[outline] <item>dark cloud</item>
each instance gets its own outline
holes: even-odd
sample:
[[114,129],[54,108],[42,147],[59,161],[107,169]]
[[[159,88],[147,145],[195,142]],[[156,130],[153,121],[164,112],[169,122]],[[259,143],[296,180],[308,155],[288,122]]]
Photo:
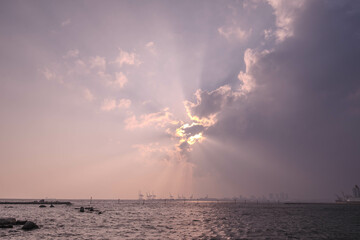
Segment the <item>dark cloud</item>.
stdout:
[[193,125],[188,127],[184,127],[182,128],[184,132],[184,134],[187,138],[188,137],[195,135],[202,132],[205,129],[204,126],[200,125]]
[[200,99],[191,112],[203,116],[222,110],[215,125],[205,130],[205,136],[209,138],[208,144],[213,146],[202,153],[207,160],[209,171],[215,171],[221,175],[226,182],[232,182],[239,192],[258,194],[281,190],[302,197],[321,197],[331,199],[334,193],[349,190],[354,184],[359,183],[360,155],[360,66],[360,1],[308,1],[294,23],[294,36],[280,43],[269,53],[261,56],[251,69],[250,73],[255,80],[256,86],[247,96],[236,101],[231,107],[223,108],[224,99],[223,95],[199,92]]
[[204,118],[209,118],[213,115],[216,115],[222,109],[224,105],[228,105],[232,103],[236,98],[236,94],[234,94],[229,86],[225,85],[211,92],[199,90],[195,93],[197,100],[196,104],[188,101],[184,103],[188,111],[192,116],[196,116],[201,119]]

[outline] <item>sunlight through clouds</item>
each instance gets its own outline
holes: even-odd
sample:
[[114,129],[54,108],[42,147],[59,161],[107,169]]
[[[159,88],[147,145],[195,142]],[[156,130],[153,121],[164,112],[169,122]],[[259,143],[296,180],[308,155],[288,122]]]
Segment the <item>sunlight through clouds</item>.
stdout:
[[[42,1],[40,5],[30,1],[6,1],[2,2],[1,61],[2,85],[0,89],[3,143],[0,174],[5,179],[35,179],[40,182],[48,181],[47,172],[40,166],[50,166],[60,171],[53,177],[60,180],[69,168],[74,170],[71,181],[79,181],[77,173],[87,166],[89,177],[97,166],[106,165],[101,174],[113,173],[106,183],[115,186],[112,182],[120,183],[124,197],[135,198],[139,189],[154,187],[154,191],[164,194],[177,188],[194,187],[194,191],[205,196],[214,182],[219,187],[212,192],[219,195],[242,191],[246,194],[260,194],[268,189],[306,189],[308,195],[331,191],[348,184],[357,176],[355,160],[359,158],[358,138],[359,106],[359,32],[359,5],[357,1],[295,0],[187,1],[110,1],[105,3],[98,1]],[[78,186],[93,189],[84,178]],[[100,178],[98,186],[94,179],[95,190],[106,184]],[[121,185],[129,176],[133,181],[129,186]],[[347,174],[334,180],[330,176],[340,175],[338,169]],[[25,171],[17,170],[15,163],[23,164]],[[43,198],[46,194],[40,186],[38,196]],[[23,185],[12,187],[28,191]],[[103,196],[108,197],[110,193],[105,191]],[[323,170],[324,164],[331,167]],[[59,181],[63,189],[68,188]]]

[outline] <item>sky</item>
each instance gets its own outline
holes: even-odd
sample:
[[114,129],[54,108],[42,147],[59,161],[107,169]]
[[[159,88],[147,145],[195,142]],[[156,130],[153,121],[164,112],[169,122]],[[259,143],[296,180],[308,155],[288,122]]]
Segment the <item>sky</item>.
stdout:
[[335,193],[350,193],[353,186],[360,183],[360,2],[354,0],[332,1],[288,0],[198,1],[22,1],[12,0],[0,2],[0,198],[59,198],[137,199],[139,192],[153,194],[160,198],[172,196],[217,197],[268,197],[270,193],[287,193],[290,199],[317,199],[333,201]]

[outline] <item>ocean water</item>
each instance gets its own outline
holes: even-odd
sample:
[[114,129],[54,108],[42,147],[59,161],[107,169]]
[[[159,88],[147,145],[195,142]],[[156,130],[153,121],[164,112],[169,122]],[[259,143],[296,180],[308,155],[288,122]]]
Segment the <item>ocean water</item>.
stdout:
[[88,207],[90,201],[73,200],[71,206],[57,205],[53,208],[40,208],[36,205],[0,205],[0,217],[13,217],[20,220],[30,220],[39,225],[40,229],[29,231],[23,231],[19,225],[11,229],[0,229],[0,239],[360,239],[360,205],[312,204],[249,204],[229,202],[204,202],[160,201],[148,201],[144,203],[137,201],[126,201],[94,200],[91,205],[104,213],[100,214],[87,212],[81,213],[77,208],[81,206]]

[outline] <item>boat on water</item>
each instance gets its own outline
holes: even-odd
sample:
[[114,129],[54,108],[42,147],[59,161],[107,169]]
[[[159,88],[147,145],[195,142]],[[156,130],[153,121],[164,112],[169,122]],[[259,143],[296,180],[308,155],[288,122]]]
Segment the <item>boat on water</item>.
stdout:
[[337,195],[336,194],[337,198],[335,201],[337,203],[354,204],[360,204],[360,189],[358,185],[354,185],[356,186],[352,188],[353,194],[351,195],[346,194],[342,193],[343,197],[341,197]]

